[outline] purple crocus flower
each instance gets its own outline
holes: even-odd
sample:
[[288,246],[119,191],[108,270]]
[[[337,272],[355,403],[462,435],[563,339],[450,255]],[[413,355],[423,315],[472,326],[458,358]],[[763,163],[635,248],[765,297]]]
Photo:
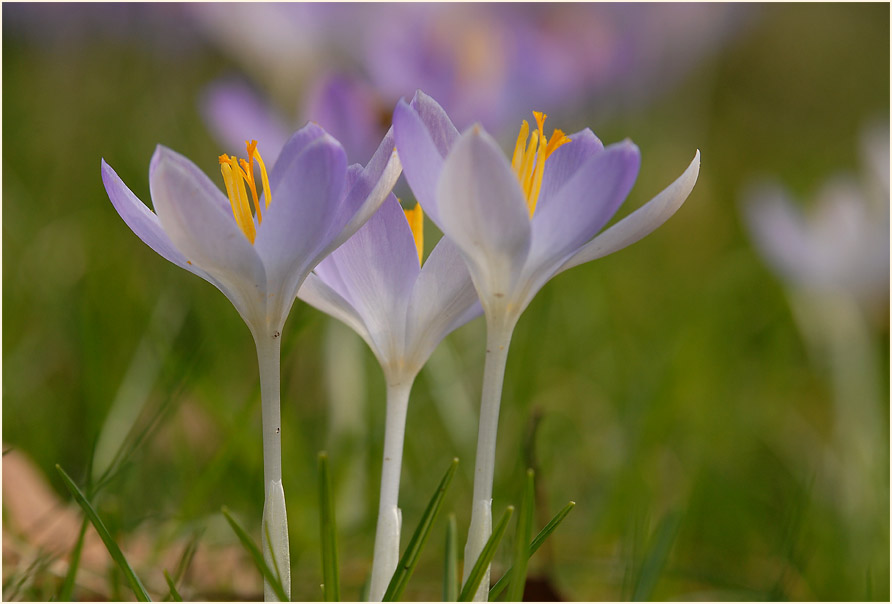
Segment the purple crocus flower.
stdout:
[[138,236],[163,257],[212,283],[231,300],[257,339],[279,333],[302,281],[320,261],[346,240],[378,209],[400,174],[400,163],[394,149],[392,136],[388,134],[366,167],[355,164],[347,168],[345,152],[339,142],[317,125],[309,124],[294,134],[284,146],[269,175],[270,190],[263,193],[267,206],[253,240],[242,230],[225,195],[198,167],[185,157],[159,144],[150,164],[150,188],[156,213],[152,213],[126,186],[103,159],[102,178],[115,209]]
[[[260,372],[264,460],[265,497],[262,527],[264,557],[277,570],[286,596],[290,597],[290,562],[286,511],[281,469],[281,440],[279,383],[281,330],[301,284],[314,267],[362,226],[388,195],[400,173],[400,163],[394,149],[392,136],[388,134],[367,166],[348,166],[342,145],[317,125],[308,125],[288,139],[269,175],[254,142],[248,144],[248,161],[223,155],[219,159],[228,197],[189,159],[159,144],[149,166],[150,193],[157,215],[144,205],[103,159],[101,165],[103,182],[112,204],[134,233],[161,256],[215,285],[233,303],[254,336]],[[266,600],[278,599],[270,584],[265,581],[264,590]],[[259,164],[263,191],[254,177],[254,161]]]
[[[374,153],[389,124],[389,111],[372,89],[361,79],[338,73],[327,73],[318,79],[311,88],[300,115],[307,121],[316,122],[341,143],[350,159],[364,161]],[[251,136],[263,141],[269,155],[273,161],[292,130],[290,126],[291,119],[272,106],[269,100],[239,78],[227,78],[216,81],[206,89],[201,101],[201,111],[209,128],[216,138],[228,146],[235,146]]]
[[[688,196],[699,172],[699,151],[680,178],[646,205],[602,233],[598,233],[623,202],[637,175],[640,159],[638,148],[628,140],[605,147],[588,128],[567,138],[548,159],[539,163],[538,198],[525,191],[513,166],[519,153],[529,152],[519,138],[514,162],[509,161],[496,142],[477,125],[460,135],[436,100],[419,91],[410,104],[400,100],[394,113],[394,134],[406,177],[419,202],[438,227],[455,242],[465,258],[487,314],[496,314],[517,318],[548,279],[569,268],[607,255],[640,240],[667,220]],[[541,127],[532,134],[545,140]]]
[[[481,127],[475,126],[460,134],[438,103],[419,90],[410,104],[400,100],[394,114],[394,135],[406,177],[420,204],[443,232],[457,246],[468,267],[487,319],[487,343],[471,524],[465,554],[465,580],[491,532],[491,500],[498,415],[507,352],[515,324],[536,293],[556,274],[579,264],[604,256],[640,240],[668,219],[683,203],[695,184],[699,170],[699,151],[683,174],[654,199],[602,233],[598,234],[627,196],[637,175],[640,159],[638,147],[627,141],[605,147],[588,128],[569,137],[557,130],[548,138],[544,132],[545,114],[535,113],[537,128],[532,131],[524,120],[511,160]],[[485,601],[489,582],[486,576],[476,596]]]
[[437,345],[447,334],[482,313],[470,276],[456,247],[449,239],[442,238],[422,264],[423,241],[421,208],[403,211],[398,200],[391,194],[360,230],[320,263],[308,277],[297,294],[301,299],[347,324],[364,339],[378,360],[389,384],[411,383]]
[[[754,11],[741,5],[640,5],[597,3],[445,3],[253,5],[235,10],[234,5],[197,5],[192,13],[237,60],[250,66],[249,74],[265,96],[259,96],[245,86],[233,92],[233,101],[219,100],[221,106],[239,106],[247,89],[254,99],[244,103],[245,110],[227,112],[224,120],[212,101],[202,109],[211,129],[223,141],[230,141],[224,134],[242,121],[247,132],[250,123],[290,123],[268,99],[273,97],[280,108],[300,104],[299,118],[317,121],[343,144],[350,158],[364,160],[371,151],[366,141],[379,141],[389,121],[380,119],[398,99],[421,87],[435,97],[461,129],[476,121],[498,136],[515,126],[505,120],[532,106],[546,106],[565,113],[603,115],[651,100],[739,32]],[[227,89],[216,85],[208,100]],[[245,33],[263,31],[262,37]],[[256,113],[262,107],[267,116]]]
[[481,314],[482,310],[468,272],[458,250],[448,239],[442,237],[423,264],[423,215],[419,204],[411,211],[403,211],[396,197],[391,194],[374,216],[350,239],[320,263],[304,283],[298,294],[301,299],[347,324],[366,341],[381,365],[387,384],[387,405],[380,501],[370,588],[370,601],[380,601],[398,563],[401,519],[398,504],[399,482],[408,398],[415,378],[438,344],[447,334]]

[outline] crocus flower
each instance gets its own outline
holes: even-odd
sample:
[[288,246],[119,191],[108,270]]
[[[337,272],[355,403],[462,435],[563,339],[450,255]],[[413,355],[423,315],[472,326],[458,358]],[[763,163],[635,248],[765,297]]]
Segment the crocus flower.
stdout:
[[[390,122],[389,103],[384,105],[369,85],[361,79],[344,74],[326,73],[316,80],[310,89],[299,115],[303,116],[303,122],[312,121],[323,127],[343,145],[349,159],[364,161],[374,153]],[[273,106],[268,99],[242,80],[235,78],[226,78],[214,82],[205,90],[200,103],[201,112],[210,130],[218,140],[228,146],[237,145],[252,134],[259,138],[262,132],[265,148],[273,161],[292,130],[290,126],[292,119]]]
[[865,177],[861,182],[847,176],[836,176],[824,184],[807,212],[803,212],[783,187],[776,183],[763,183],[750,189],[745,195],[744,216],[756,246],[765,259],[784,280],[795,287],[824,292],[833,291],[853,294],[862,301],[888,300],[889,282],[889,131],[887,126],[863,134],[862,149]]
[[[294,7],[286,3],[236,10],[232,4],[197,4],[192,12],[235,59],[264,69],[251,68],[252,81],[262,93],[233,90],[231,102],[222,95],[217,108],[214,96],[227,88],[215,86],[202,112],[219,138],[241,122],[245,132],[257,134],[251,123],[284,122],[279,110],[300,104],[299,118],[317,121],[343,144],[350,158],[366,159],[365,141],[380,140],[390,119],[381,120],[383,106],[388,113],[398,99],[421,88],[434,95],[461,129],[476,121],[498,136],[517,127],[510,117],[532,106],[545,106],[565,112],[603,115],[650,102],[741,31],[754,12],[750,7],[732,4],[692,5],[673,3],[649,5],[601,3],[485,3],[311,4]],[[249,110],[228,111],[226,119],[217,119],[221,109],[243,103]],[[262,30],[263,36],[245,34]],[[264,151],[274,151],[267,142]]]
[[350,239],[318,265],[305,281],[298,294],[301,299],[347,324],[366,341],[381,365],[387,384],[387,405],[380,502],[370,589],[370,601],[380,601],[398,562],[401,518],[397,503],[408,397],[415,378],[440,341],[450,332],[479,315],[482,311],[469,274],[457,248],[443,237],[423,264],[423,217],[420,205],[405,213],[392,193],[373,217]]
[[832,389],[834,419],[831,445],[827,447],[827,468],[820,474],[816,489],[838,506],[848,522],[851,548],[845,555],[866,565],[874,554],[868,544],[876,533],[875,519],[889,505],[874,487],[889,476],[884,463],[888,442],[884,434],[886,397],[877,389],[882,380],[869,320],[877,313],[887,329],[889,294],[889,271],[890,163],[889,128],[887,124],[863,131],[861,145],[863,176],[860,180],[841,173],[830,178],[819,189],[814,200],[804,210],[780,184],[764,182],[744,193],[742,207],[744,219],[756,248],[784,284],[795,320],[813,354],[812,358],[821,361],[821,374],[828,376]]
[[[513,328],[526,306],[551,277],[569,268],[606,255],[634,243],[662,224],[678,209],[693,188],[699,171],[699,151],[683,174],[655,198],[602,233],[598,234],[626,197],[637,175],[640,158],[637,146],[627,141],[605,147],[588,128],[569,137],[557,130],[548,138],[544,132],[545,114],[536,113],[536,128],[532,130],[524,120],[512,157],[507,157],[494,140],[478,125],[460,135],[442,108],[430,97],[419,91],[410,104],[400,100],[394,113],[394,134],[406,177],[421,206],[444,233],[457,246],[468,267],[487,319],[487,344],[471,525],[465,553],[465,573],[472,567],[491,531],[491,496],[499,406],[506,359]],[[488,589],[488,577],[476,595],[484,599]]]
[[[264,456],[265,500],[263,522],[264,554],[279,569],[284,587],[291,593],[286,514],[281,472],[281,435],[279,403],[280,334],[297,292],[307,275],[323,258],[352,235],[378,209],[400,174],[400,166],[391,135],[386,136],[368,166],[348,166],[342,146],[321,128],[310,123],[289,139],[268,175],[255,141],[247,144],[247,161],[224,155],[219,157],[226,195],[189,159],[160,145],[156,150],[149,167],[150,191],[156,214],[143,204],[103,159],[101,167],[103,182],[113,206],[136,235],[164,258],[210,282],[227,296],[247,324],[255,340],[260,370]],[[275,597],[268,584],[264,586],[267,599]],[[255,181],[255,162],[261,177]]]
[[377,90],[387,98],[395,100],[421,87],[437,99],[461,129],[476,121],[495,134],[516,126],[505,120],[530,106],[546,106],[563,111],[576,111],[588,107],[603,109],[650,101],[723,44],[728,43],[744,21],[749,8],[731,5],[692,6],[677,3],[640,5],[616,3],[406,3],[377,11],[386,18],[371,16],[361,38],[362,42],[357,58]]

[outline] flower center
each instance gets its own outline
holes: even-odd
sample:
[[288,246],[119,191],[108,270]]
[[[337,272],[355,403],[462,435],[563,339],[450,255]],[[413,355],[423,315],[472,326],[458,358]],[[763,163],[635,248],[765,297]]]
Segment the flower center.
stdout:
[[[226,189],[236,222],[249,241],[253,244],[256,236],[256,229],[262,222],[262,212],[254,176],[254,162],[256,158],[260,169],[263,187],[265,194],[265,210],[269,207],[271,200],[271,194],[267,171],[261,155],[257,149],[257,140],[246,141],[248,159],[239,159],[235,156],[220,155],[218,159]],[[250,202],[248,195],[250,190]]]
[[546,139],[544,132],[544,124],[547,114],[533,111],[538,128],[531,133],[528,121],[523,120],[512,157],[512,168],[516,175],[526,198],[531,219],[535,210],[541,188],[545,162],[548,158],[557,148],[572,140],[559,129],[554,130],[550,139]]
[[419,258],[419,265],[423,264],[422,263],[424,246],[423,241],[423,211],[421,205],[417,203],[411,210],[403,209],[409,224],[413,237]]

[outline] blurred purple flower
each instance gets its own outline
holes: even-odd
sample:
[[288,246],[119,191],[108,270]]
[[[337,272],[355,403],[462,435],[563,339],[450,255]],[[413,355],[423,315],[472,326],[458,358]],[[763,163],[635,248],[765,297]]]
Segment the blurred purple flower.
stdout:
[[230,3],[193,3],[187,5],[188,11],[199,30],[204,32],[206,39],[228,54],[274,98],[296,100],[294,92],[302,92],[308,82],[314,80],[317,75],[331,70],[330,57],[350,54],[350,49],[359,38],[358,32],[378,11],[364,5],[328,3],[292,3],[234,2]]
[[359,58],[375,87],[385,98],[396,99],[423,88],[443,106],[461,128],[475,121],[490,129],[501,130],[532,105],[567,112],[588,103],[608,99],[627,101],[631,96],[651,98],[670,81],[678,78],[727,38],[729,33],[739,26],[744,8],[732,5],[550,3],[546,4],[418,4],[387,6],[386,18],[372,19],[364,32],[364,48]]
[[[567,112],[596,106],[600,111],[648,100],[699,62],[739,29],[750,9],[736,5],[630,5],[556,4],[469,4],[277,5],[235,10],[228,5],[199,5],[193,11],[206,29],[245,66],[267,94],[252,93],[247,86],[215,85],[205,99],[203,109],[213,133],[228,143],[227,130],[242,122],[296,125],[295,117],[317,121],[341,140],[351,158],[364,159],[370,151],[370,140],[380,139],[388,124],[389,110],[398,99],[422,88],[438,100],[462,129],[474,121],[500,134],[532,106]],[[236,97],[256,97],[250,104],[268,115],[260,119],[253,110],[234,114],[223,121],[218,117],[227,89]],[[286,118],[267,99],[301,106],[301,110]]]
[[743,207],[745,219],[756,246],[765,259],[782,278],[797,287],[821,291],[850,293],[863,300],[889,299],[889,283],[890,154],[888,127],[880,127],[865,132],[862,138],[862,159],[866,173],[860,183],[850,176],[838,175],[824,183],[810,208],[804,213],[781,186],[772,182],[755,185],[745,193]]
[[[340,141],[351,160],[364,161],[373,154],[389,125],[390,113],[382,110],[379,100],[371,89],[361,81],[344,76],[329,74],[321,78],[309,93],[303,122],[314,121]],[[208,87],[201,101],[202,114],[215,137],[228,147],[240,145],[252,136],[263,143],[265,148],[270,150],[270,157],[274,159],[292,130],[289,119],[283,115],[264,97],[242,80],[231,78],[218,81]]]

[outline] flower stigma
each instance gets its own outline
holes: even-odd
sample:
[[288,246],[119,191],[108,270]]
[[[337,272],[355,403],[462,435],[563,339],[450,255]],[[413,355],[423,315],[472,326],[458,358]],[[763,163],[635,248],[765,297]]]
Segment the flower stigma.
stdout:
[[423,241],[423,211],[421,205],[417,203],[411,210],[405,209],[403,210],[408,221],[413,237],[417,251],[420,265],[422,264],[424,246]]
[[550,139],[545,138],[543,125],[548,115],[534,110],[533,114],[537,124],[537,129],[530,134],[529,122],[523,120],[518,136],[512,158],[511,166],[517,177],[527,202],[530,218],[533,216],[541,188],[545,162],[552,153],[563,144],[570,142],[570,138],[560,129],[555,129]]
[[[223,154],[218,157],[226,190],[236,222],[249,241],[253,244],[256,236],[256,229],[262,222],[262,212],[254,176],[254,164],[255,158],[260,169],[265,199],[264,209],[268,209],[271,201],[271,195],[267,171],[261,155],[257,149],[257,140],[245,141],[248,159],[239,159],[234,155],[230,156]],[[249,191],[251,199],[247,196]]]

